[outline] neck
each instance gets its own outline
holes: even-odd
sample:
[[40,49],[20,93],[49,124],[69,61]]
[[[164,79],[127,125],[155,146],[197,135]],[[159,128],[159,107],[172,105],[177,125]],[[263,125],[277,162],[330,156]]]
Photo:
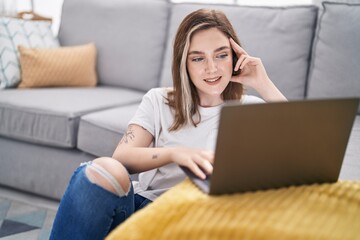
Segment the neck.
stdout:
[[220,99],[200,99],[200,104],[198,104],[202,107],[213,107],[221,105],[224,102],[223,99],[219,98]]

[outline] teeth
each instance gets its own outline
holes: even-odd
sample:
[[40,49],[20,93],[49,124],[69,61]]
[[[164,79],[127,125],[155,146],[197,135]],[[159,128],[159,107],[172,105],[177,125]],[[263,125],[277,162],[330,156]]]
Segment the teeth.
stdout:
[[218,78],[209,79],[205,79],[206,82],[214,82],[220,79],[220,77],[216,77]]

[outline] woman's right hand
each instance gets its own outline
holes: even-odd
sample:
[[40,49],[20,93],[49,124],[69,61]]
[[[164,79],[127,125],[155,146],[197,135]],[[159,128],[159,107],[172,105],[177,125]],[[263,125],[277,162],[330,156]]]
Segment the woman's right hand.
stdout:
[[208,175],[212,174],[213,169],[214,157],[214,153],[211,151],[199,149],[183,147],[179,147],[175,148],[172,148],[171,155],[170,154],[171,161],[181,166],[187,167],[190,170],[197,176],[202,179],[205,179],[207,174]]
[[146,130],[140,126],[135,124],[131,124],[114,152],[113,157],[122,163],[130,173],[138,173],[161,167],[173,162],[181,166],[187,167],[189,169],[197,176],[202,179],[205,179],[207,175],[211,174],[213,169],[214,156],[213,152],[194,148],[184,147],[177,147],[169,148],[165,147],[157,148],[148,147],[153,140],[153,136]]

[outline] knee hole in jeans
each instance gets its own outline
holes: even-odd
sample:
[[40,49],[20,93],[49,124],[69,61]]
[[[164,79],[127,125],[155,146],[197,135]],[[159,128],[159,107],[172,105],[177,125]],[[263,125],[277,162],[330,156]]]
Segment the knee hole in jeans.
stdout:
[[130,183],[129,176],[125,168],[116,160],[109,158],[97,158],[90,164],[86,168],[85,173],[90,182],[94,183],[115,194],[121,197],[125,196],[129,193],[130,189]]

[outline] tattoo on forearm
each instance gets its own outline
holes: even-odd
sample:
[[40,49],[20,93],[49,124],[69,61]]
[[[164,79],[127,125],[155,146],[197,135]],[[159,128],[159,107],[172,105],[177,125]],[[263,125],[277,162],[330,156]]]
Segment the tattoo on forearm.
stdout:
[[133,127],[129,127],[127,131],[124,135],[120,142],[120,144],[123,143],[127,144],[128,143],[130,142],[128,141],[133,141],[135,137],[134,132],[132,128]]
[[157,159],[159,155],[157,154],[153,154],[152,159]]

